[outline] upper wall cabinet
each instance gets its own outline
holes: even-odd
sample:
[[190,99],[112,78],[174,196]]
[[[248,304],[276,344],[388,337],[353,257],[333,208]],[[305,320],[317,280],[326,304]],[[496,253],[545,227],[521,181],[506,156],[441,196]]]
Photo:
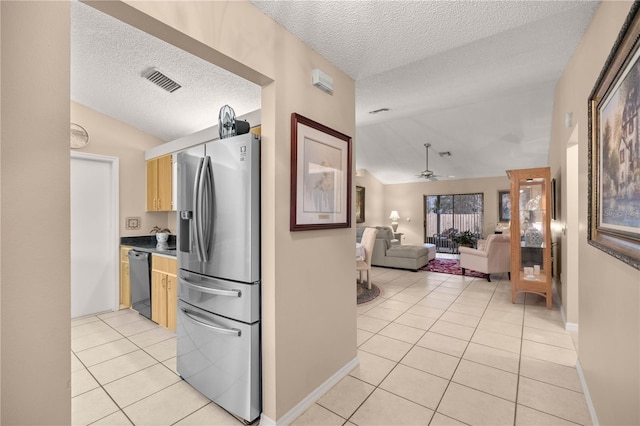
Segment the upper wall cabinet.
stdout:
[[512,299],[514,303],[518,293],[534,293],[546,298],[546,305],[549,310],[552,305],[552,292],[550,210],[551,203],[550,190],[550,168],[538,168],[506,171],[511,181],[510,189],[511,225],[511,267]]
[[166,155],[164,156],[148,160],[146,161],[147,172],[147,200],[146,207],[147,211],[169,211],[173,210],[173,178],[172,155]]

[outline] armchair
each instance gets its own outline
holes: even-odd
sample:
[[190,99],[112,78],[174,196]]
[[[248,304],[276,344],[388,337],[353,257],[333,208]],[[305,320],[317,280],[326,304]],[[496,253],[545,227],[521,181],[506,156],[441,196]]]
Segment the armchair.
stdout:
[[492,234],[485,240],[478,241],[478,248],[474,249],[465,247],[459,247],[460,257],[460,265],[462,269],[462,274],[465,275],[466,268],[487,274],[487,281],[491,281],[490,275],[493,273],[500,273],[507,272],[510,279],[510,238],[509,234]]

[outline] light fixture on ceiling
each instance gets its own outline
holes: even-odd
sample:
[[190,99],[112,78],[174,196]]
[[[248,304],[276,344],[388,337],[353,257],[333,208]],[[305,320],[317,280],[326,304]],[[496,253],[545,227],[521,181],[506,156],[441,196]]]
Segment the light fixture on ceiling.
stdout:
[[316,87],[325,92],[329,94],[333,94],[334,87],[333,86],[333,80],[330,76],[318,69],[314,69],[312,72],[312,84]]
[[396,210],[392,211],[389,217],[392,221],[391,225],[394,233],[397,231],[398,223],[397,221],[401,218]]
[[182,87],[179,83],[169,77],[157,69],[153,68],[142,74],[143,78],[147,79],[167,92],[172,93]]
[[369,111],[369,114],[377,114],[381,112],[387,112],[391,110],[388,108],[379,108],[381,109],[372,110],[374,111]]
[[439,154],[441,157],[446,156],[451,156],[451,152],[449,151],[442,151],[444,152],[439,152]]

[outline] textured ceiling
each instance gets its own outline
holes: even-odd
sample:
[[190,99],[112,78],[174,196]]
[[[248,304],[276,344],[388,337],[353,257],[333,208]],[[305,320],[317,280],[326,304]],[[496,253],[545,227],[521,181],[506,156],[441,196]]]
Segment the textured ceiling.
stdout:
[[[384,183],[419,182],[415,175],[425,169],[424,142],[433,144],[428,167],[440,176],[460,178],[503,176],[506,168],[547,166],[552,110],[555,84],[583,34],[599,2],[584,1],[251,1],[254,5],[356,80],[356,168],[366,169]],[[78,2],[72,2],[72,99],[168,141],[216,124],[220,106],[230,104],[240,115],[260,108],[260,88]],[[139,76],[150,67],[156,67],[185,86],[170,95]],[[390,108],[389,113],[368,114],[378,108]],[[451,157],[435,155],[437,151],[451,151]]]
[[[544,166],[548,164],[549,141],[555,84],[579,42],[599,3],[582,1],[252,1],[256,6],[356,80],[356,167],[367,170],[385,184],[419,181],[416,175],[425,168],[425,143],[431,143],[433,149],[429,156],[429,169],[444,177],[464,178],[505,176],[505,169]],[[372,115],[369,111],[389,107],[389,112]],[[450,151],[452,156],[433,155],[443,151]]]
[[[217,124],[219,109],[227,103],[233,107],[237,116],[260,109],[260,87],[150,35],[77,1],[71,1],[71,99],[167,141],[173,140]],[[176,91],[169,93],[151,83],[141,76],[153,66],[183,86]]]

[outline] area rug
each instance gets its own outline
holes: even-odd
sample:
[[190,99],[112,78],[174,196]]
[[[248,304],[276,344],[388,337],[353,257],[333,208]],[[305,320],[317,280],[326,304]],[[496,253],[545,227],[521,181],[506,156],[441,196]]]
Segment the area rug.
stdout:
[[[455,275],[462,275],[462,269],[459,264],[459,260],[455,259],[432,259],[428,264],[421,268],[421,270],[426,271],[450,274]],[[480,278],[486,278],[487,274],[468,269],[465,271],[465,276]]]
[[375,299],[380,293],[380,289],[376,285],[372,283],[371,285],[371,289],[368,289],[366,283],[362,282],[363,283],[357,283],[357,304],[365,303]]

